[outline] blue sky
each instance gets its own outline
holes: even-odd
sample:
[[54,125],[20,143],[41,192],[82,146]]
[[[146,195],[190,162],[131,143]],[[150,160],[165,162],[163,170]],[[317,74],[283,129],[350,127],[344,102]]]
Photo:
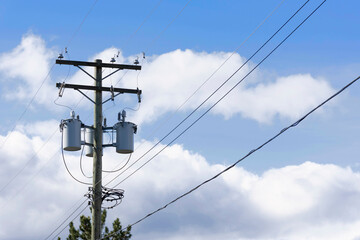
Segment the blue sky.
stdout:
[[[0,216],[0,239],[45,239],[70,213],[87,188],[73,180],[66,172],[59,150],[61,134],[57,131],[60,120],[68,118],[69,109],[54,104],[58,91],[55,87],[56,82],[92,84],[92,80],[74,67],[53,65],[58,55],[67,47],[66,59],[90,61],[100,57],[105,63],[120,51],[117,63],[131,64],[138,57],[143,67],[141,72],[118,73],[104,81],[104,85],[143,89],[143,101],[138,111],[128,111],[128,119],[140,127],[135,139],[136,150],[131,159],[132,163],[184,118],[239,67],[305,2],[291,0],[247,1],[119,1],[82,1],[1,1],[0,8],[0,102],[0,206],[6,209]],[[359,85],[355,84],[298,125],[218,179],[154,216],[135,226],[133,230],[133,239],[355,239],[359,238],[360,208],[357,203],[360,199],[359,130],[360,114],[356,111],[360,97]],[[122,204],[109,212],[109,223],[118,216],[124,225],[132,223],[218,172],[267,140],[359,75],[359,33],[355,24],[360,21],[358,1],[326,1],[324,5],[277,50],[217,106],[161,154],[118,187],[125,189],[125,197]],[[218,93],[162,144],[166,145],[257,64],[312,11],[323,1],[310,0],[298,15]],[[69,88],[57,102],[74,109],[85,124],[91,125],[92,107],[90,102],[84,100],[75,108],[82,95]],[[119,96],[115,102],[104,105],[104,114],[110,125],[115,124],[117,113],[126,107],[137,108],[136,96]],[[127,157],[116,154],[112,149],[108,149],[104,154],[104,169],[113,168]],[[79,169],[79,152],[66,155],[67,162],[74,175],[87,182]],[[225,65],[177,112],[178,107],[230,56]],[[49,75],[21,120],[17,122],[49,71]],[[84,161],[85,172],[91,173],[91,160],[87,157]],[[13,231],[20,222],[24,227],[22,233]],[[129,172],[117,178],[116,183],[137,168],[130,168]],[[151,157],[155,151],[145,157],[137,166]],[[257,31],[251,34],[266,19]],[[147,58],[141,59],[144,51]],[[60,236],[66,236],[67,229]],[[249,37],[248,41],[238,48]]]

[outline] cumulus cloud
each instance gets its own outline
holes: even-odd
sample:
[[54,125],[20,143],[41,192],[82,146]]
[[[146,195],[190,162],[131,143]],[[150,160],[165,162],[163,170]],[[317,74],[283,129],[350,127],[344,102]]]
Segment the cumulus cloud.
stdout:
[[[315,239],[336,239],[340,236],[348,236],[343,239],[354,239],[358,233],[356,229],[360,219],[356,216],[360,209],[355,203],[360,196],[360,188],[358,184],[360,179],[360,174],[354,172],[349,168],[341,168],[335,165],[306,162],[300,165],[268,170],[260,175],[249,172],[240,167],[236,167],[209,184],[159,213],[160,217],[154,216],[138,226],[139,232],[145,239],[150,230],[156,239],[184,239],[188,238],[203,239],[302,239],[306,238]],[[211,165],[202,157],[197,154],[188,152],[180,146],[174,145],[167,153],[174,151],[178,157],[173,159],[164,155],[156,159],[156,163],[149,166],[126,184],[128,201],[124,202],[119,212],[124,212],[135,220],[145,214],[138,212],[148,212],[158,208],[195,185],[213,175],[226,166],[219,165]],[[137,195],[147,195],[147,205],[135,205]],[[166,194],[162,194],[162,185],[168,185]],[[167,234],[161,233],[163,228],[172,230]],[[159,203],[149,207],[154,198]],[[346,230],[340,230],[342,225]],[[158,194],[162,197],[152,196]],[[192,156],[188,161],[187,156]]]
[[[331,164],[319,164],[305,161],[303,164],[268,170],[261,174],[256,174],[237,166],[210,183],[134,227],[133,232],[136,239],[226,239],[354,239],[359,236],[360,218],[360,208],[358,204],[360,197],[360,173]],[[3,210],[0,216],[0,239],[37,239],[44,238],[64,219],[67,212],[82,196],[88,187],[79,184],[69,177],[64,167],[58,149],[59,133],[47,145],[46,150],[34,159],[29,167],[10,186],[0,193],[0,204]],[[200,154],[186,150],[182,145],[174,145],[168,148],[149,164],[119,186],[125,190],[125,197],[121,205],[109,211],[108,224],[116,217],[120,217],[125,225],[133,222],[161,206],[225,168],[223,164],[211,164]],[[21,150],[23,154],[15,154],[20,149],[10,148],[2,148],[0,153],[1,159],[1,183],[6,182],[35,151],[25,148]],[[37,149],[44,144],[49,135],[35,129],[44,124],[57,129],[56,120],[40,123],[33,123],[18,129],[15,135],[18,147],[30,145],[32,149]],[[124,164],[126,156],[117,154],[114,149],[108,149],[105,153],[104,169],[112,169],[116,166]],[[82,180],[87,181],[79,171],[79,152],[72,154],[66,154],[66,159],[73,174]],[[135,144],[140,148],[132,155],[131,163],[154,143],[143,140]],[[90,174],[92,160],[85,157],[84,162],[85,171]],[[112,187],[132,171],[128,171],[108,186]],[[104,176],[104,185],[113,178]],[[16,231],[20,223],[23,231]],[[144,158],[137,166],[148,159]],[[155,151],[163,147],[161,144]],[[33,130],[27,130],[30,125]]]
[[288,118],[293,120],[298,118],[311,109],[319,104],[335,92],[330,85],[324,79],[317,79],[309,74],[298,74],[285,77],[280,77],[274,82],[266,84],[259,84],[256,86],[251,88],[241,87],[236,90],[237,94],[232,94],[230,98],[223,101],[215,111],[222,114],[228,118],[237,113],[241,114],[245,117],[253,119],[259,122],[270,122],[275,116],[279,116],[283,118]]
[[[167,113],[177,111],[180,106],[182,112],[191,111],[201,103],[216,89],[239,67],[247,60],[238,54],[234,54],[185,105],[181,106],[194,92],[200,86],[230,57],[231,53],[221,52],[195,52],[191,50],[176,50],[160,55],[149,56],[143,63],[143,68],[141,72],[123,70],[102,82],[104,86],[114,85],[119,82],[117,87],[130,88],[134,89],[138,87],[143,91],[143,101],[139,111],[128,114],[132,121],[139,124],[152,122]],[[265,80],[263,71],[259,69],[255,71],[214,109],[212,114],[219,114],[227,118],[237,114],[262,123],[270,123],[275,117],[295,119],[334,92],[328,82],[324,79],[301,73],[292,75],[275,77]],[[47,48],[44,40],[33,34],[26,34],[20,44],[11,51],[0,55],[0,73],[7,78],[18,80],[14,91],[10,86],[3,90],[4,94],[8,99],[29,100],[41,84],[49,70],[54,52],[51,48]],[[53,102],[58,93],[50,77],[45,83],[35,100],[36,103],[42,104],[51,109],[60,109],[54,106]],[[77,92],[66,88],[63,98],[58,99],[57,103],[76,108],[93,106],[88,100],[80,100],[84,97]],[[216,94],[204,105],[202,110],[212,105],[238,81],[252,69],[253,62],[246,65]],[[65,82],[92,85],[94,81],[81,71],[73,69]],[[119,111],[127,107],[136,108],[137,97],[124,94],[117,98],[115,109]],[[109,48],[95,55],[88,60],[101,59],[107,63],[117,52],[117,48]],[[125,57],[120,52],[117,63],[132,63],[136,56]],[[114,69],[104,69],[103,76],[109,74]],[[84,68],[88,73],[93,74],[93,68]],[[103,109],[111,107],[111,101]],[[85,91],[92,98],[93,93]],[[62,82],[65,77],[55,80]],[[109,95],[105,93],[104,100]]]
[[[152,121],[166,112],[174,112],[182,105],[181,111],[193,110],[221,85],[239,67],[247,60],[237,54],[233,55],[221,69],[183,106],[184,101],[198,89],[230,55],[230,53],[218,52],[211,53],[177,50],[158,56],[151,57],[144,66],[140,76],[136,77],[136,73],[129,73],[128,78],[121,82],[123,86],[135,86],[134,82],[139,82],[139,86],[143,91],[144,100],[140,111],[133,113],[134,121],[140,123]],[[265,83],[263,74],[261,70],[256,70],[215,107],[213,113],[223,115],[226,119],[240,113],[243,117],[253,119],[262,123],[269,123],[276,117],[295,119],[309,110],[334,92],[333,88],[323,78],[316,78],[308,74],[298,74],[281,77],[276,77],[272,80]],[[248,73],[253,66],[251,62],[246,65],[220,90],[202,107],[207,109],[216,102],[233,86]]]
[[[353,239],[357,237],[360,223],[358,202],[360,197],[359,173],[338,166],[306,162],[300,165],[269,170],[257,175],[238,166],[224,175],[134,228],[136,239],[330,239]],[[51,120],[18,126],[0,152],[0,182],[5,184],[27,163],[25,170],[0,193],[0,206],[4,210],[0,217],[0,238],[5,239],[42,239],[55,228],[69,208],[86,192],[87,186],[80,185],[69,176],[62,164],[59,146],[58,120]],[[206,53],[187,50],[176,50],[162,55],[148,57],[141,73],[130,71],[121,80],[122,74],[117,74],[105,80],[104,85],[110,85],[120,81],[118,87],[131,88],[138,87],[143,90],[143,104],[138,112],[129,112],[129,120],[139,125],[155,121],[159,116],[175,111],[231,54],[223,52]],[[221,164],[211,164],[200,154],[188,151],[182,145],[172,145],[145,168],[119,186],[125,190],[125,199],[121,205],[109,213],[109,222],[120,215],[124,224],[131,223],[176,197],[202,181],[214,175],[226,167]],[[238,114],[262,123],[269,123],[276,117],[295,119],[325,98],[334,91],[326,80],[305,74],[276,77],[265,82],[261,68],[240,85],[213,110],[213,114],[218,114],[228,118]],[[32,34],[26,34],[18,46],[11,51],[0,55],[0,74],[17,81],[16,91],[2,88],[8,99],[28,99],[34,94],[49,70],[53,53],[41,38]],[[246,60],[236,53],[196,94],[180,111],[191,111],[199,104],[239,67]],[[34,102],[53,108],[52,100],[58,95],[50,78],[44,85]],[[114,149],[107,149],[103,169],[111,169],[126,162],[127,157],[115,153]],[[79,152],[65,155],[68,165],[73,175],[83,181],[88,181],[79,170]],[[253,66],[246,66],[203,107],[208,107],[215,102]],[[68,88],[59,102],[74,108],[83,96]],[[67,83],[92,84],[92,80],[82,72],[77,71],[67,79]],[[126,107],[133,107],[136,97],[123,95],[116,101],[116,110]],[[132,155],[131,163],[154,143],[143,140],[137,143],[141,148]],[[109,59],[118,51],[114,48],[109,48],[93,56],[90,61],[98,58]],[[91,175],[92,159],[84,157],[83,162],[85,172]],[[135,56],[125,57],[120,54],[117,63],[131,63]],[[112,186],[132,171],[130,170],[109,185]],[[80,107],[90,107],[87,101],[80,102]],[[104,174],[104,184],[112,179]],[[17,231],[20,222],[24,231]],[[7,136],[0,136],[1,143]],[[103,74],[108,74],[112,70],[105,70]],[[91,74],[94,69],[85,69]],[[164,146],[160,144],[154,151]],[[149,159],[145,158],[139,164]]]

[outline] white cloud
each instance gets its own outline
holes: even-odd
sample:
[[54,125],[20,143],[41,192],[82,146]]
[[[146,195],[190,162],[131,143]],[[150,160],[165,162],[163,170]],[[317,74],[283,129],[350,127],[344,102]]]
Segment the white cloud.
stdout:
[[[333,165],[323,165],[307,162],[300,165],[270,170],[258,175],[237,167],[153,217],[136,226],[133,231],[137,239],[192,239],[340,239],[353,239],[359,235],[357,231],[360,223],[358,202],[360,197],[359,173]],[[0,195],[0,206],[6,206],[0,217],[0,239],[44,238],[53,229],[66,212],[86,191],[87,187],[77,183],[67,174],[58,151],[60,135],[58,131],[44,147],[46,142],[58,128],[58,120],[51,120],[18,126],[0,152],[0,182],[6,184],[42,146],[43,148],[27,167]],[[139,87],[145,92],[141,109],[136,113],[129,112],[129,120],[138,124],[154,121],[160,116],[176,109],[230,54],[222,52],[211,53],[176,50],[159,56],[150,56],[137,80],[138,72],[129,72],[120,83],[119,87],[136,88],[139,79]],[[210,164],[199,154],[191,152],[178,145],[172,145],[145,168],[120,186],[125,189],[125,199],[121,205],[109,213],[109,221],[116,216],[120,216],[124,224],[131,223],[176,197],[197,184],[215,174],[226,166],[219,164]],[[276,116],[293,119],[308,110],[333,92],[331,86],[323,79],[306,74],[300,74],[281,77],[262,83],[262,71],[258,70],[213,110],[227,119],[236,114],[264,123],[271,122]],[[49,69],[52,52],[40,37],[28,33],[14,50],[0,55],[0,70],[3,75],[20,81],[17,91],[7,90],[8,98],[28,99],[40,84]],[[197,94],[181,111],[191,111],[246,60],[237,53]],[[35,101],[53,109],[52,101],[57,95],[57,91],[49,79]],[[79,170],[79,152],[65,155],[69,167],[74,175],[84,181],[88,181]],[[106,160],[103,164],[106,170],[126,161],[126,157],[116,153],[113,149],[106,151]],[[80,94],[69,89],[59,102],[73,107],[81,98]],[[82,84],[91,84],[93,80],[78,70],[66,82]],[[212,104],[250,69],[247,65],[237,76],[206,105]],[[136,97],[122,96],[116,103],[117,110],[126,106],[133,106]],[[91,58],[110,59],[116,52],[116,48],[109,48]],[[143,147],[133,155],[132,162],[153,144],[143,140]],[[84,168],[87,173],[91,173],[92,159],[84,158]],[[105,80],[104,85],[117,82],[122,73]],[[131,62],[134,57],[120,56],[118,62]],[[24,231],[16,231],[20,222]],[[90,106],[85,99],[80,106]],[[7,136],[0,136],[1,143]],[[87,69],[91,75],[94,69]],[[104,178],[105,183],[112,178]]]
[[240,87],[242,88],[237,89],[237,94],[232,94],[231,99],[226,99],[216,110],[216,112],[221,113],[228,117],[239,112],[244,116],[255,120],[259,122],[270,122],[277,115],[284,118],[296,119],[329,97],[334,91],[328,83],[322,79],[317,79],[308,74],[298,74],[279,78],[274,82],[266,84],[259,84],[252,88]]
[[[240,114],[245,117],[250,118],[262,123],[269,123],[276,117],[295,119],[335,92],[330,85],[323,79],[314,77],[309,74],[299,74],[276,78],[263,84],[264,76],[261,70],[256,70],[215,107],[213,112],[228,118],[236,114]],[[158,56],[152,57],[144,66],[139,78],[139,86],[143,91],[143,100],[141,110],[131,114],[135,122],[140,123],[153,121],[159,116],[167,112],[175,112],[181,104],[229,57],[230,53],[217,52],[209,53],[177,50]],[[180,111],[191,111],[201,103],[216,89],[239,67],[246,61],[241,55],[235,54],[196,94]],[[253,66],[252,62],[245,66],[219,91],[202,107],[207,107],[212,105],[243,77]],[[131,86],[135,87],[136,73],[130,73],[121,86]],[[132,103],[127,100],[127,104]]]
[[[136,239],[185,239],[354,239],[359,236],[360,210],[358,203],[360,199],[360,173],[334,165],[306,162],[300,165],[268,170],[260,175],[249,172],[238,166],[157,214],[134,227],[133,232]],[[46,237],[61,221],[69,208],[86,192],[87,187],[79,184],[69,177],[64,167],[59,153],[51,157],[58,149],[59,133],[45,149],[19,177],[10,186],[0,193],[0,205],[5,206],[0,217],[0,238],[26,239],[37,239]],[[118,187],[125,189],[125,197],[122,204],[109,212],[108,224],[116,217],[120,217],[123,224],[131,223],[163,205],[223,169],[224,165],[208,163],[202,155],[188,151],[178,144],[168,148],[144,168]],[[37,130],[42,124],[57,129],[56,120],[47,122],[30,124],[19,128],[15,135],[18,146],[31,145],[34,150],[40,147],[49,135]],[[104,169],[111,169],[125,161],[126,156],[117,154],[113,148],[104,153]],[[10,167],[12,159],[1,157],[1,183],[15,174],[17,169]],[[70,169],[75,176],[84,180],[79,170],[79,152],[72,154],[66,154],[66,159]],[[131,163],[154,143],[142,141],[142,145],[133,155]],[[18,162],[24,163],[34,151],[22,150],[22,154],[17,154]],[[10,148],[2,148],[0,156],[15,154],[18,149]],[[91,170],[92,162],[91,158],[84,158],[85,171]],[[112,186],[131,172],[127,172],[109,186]],[[22,231],[16,231],[20,222],[22,226]],[[149,158],[151,154],[137,165],[138,166]],[[112,178],[105,177],[104,184]],[[27,132],[28,126],[33,126],[32,130]],[[155,151],[163,147],[161,144]]]
[[[328,164],[328,165],[305,162],[304,164],[269,170],[261,175],[250,173],[240,167],[234,168],[221,177],[174,204],[155,216],[136,226],[134,231],[141,235],[140,239],[147,238],[150,230],[156,239],[184,239],[188,238],[205,239],[298,239],[312,237],[312,239],[336,239],[340,236],[348,236],[342,239],[352,239],[358,235],[357,228],[360,220],[356,215],[360,210],[356,203],[360,196],[360,174],[354,172],[350,169]],[[220,165],[210,165],[199,155],[190,153],[176,144],[167,151],[174,153],[177,157],[173,159],[165,154],[157,159],[125,184],[126,194],[126,199],[118,212],[130,222],[163,205],[197,184],[218,172],[225,167]],[[140,196],[145,196],[145,203],[136,199]],[[165,229],[170,229],[168,233],[162,233]],[[162,191],[167,184],[166,194]],[[340,226],[345,227],[342,231]]]
[[[229,57],[231,53],[219,52],[212,53],[176,50],[162,55],[148,57],[144,64],[142,72],[129,71],[117,87],[132,88],[138,87],[143,90],[143,100],[140,110],[136,112],[129,111],[129,119],[138,124],[152,122],[165,113],[176,111],[181,104]],[[264,84],[264,75],[261,70],[256,70],[212,111],[213,113],[222,115],[226,118],[238,114],[262,123],[269,123],[276,117],[295,119],[334,92],[330,85],[323,79],[314,77],[309,74],[300,74],[278,77]],[[38,88],[50,69],[52,58],[54,51],[46,47],[45,42],[38,36],[31,34],[26,34],[20,44],[10,52],[0,55],[0,71],[5,77],[18,80],[15,91],[10,89],[5,90],[5,95],[8,99],[29,100]],[[238,54],[234,54],[222,68],[205,84],[187,104],[182,107],[181,111],[191,111],[204,100],[246,60]],[[49,109],[63,109],[53,105],[53,101],[57,96],[57,90],[49,77],[34,102],[46,105]],[[212,97],[204,107],[208,107],[217,101],[225,92],[245,75],[254,66],[251,62],[240,71],[216,94]],[[83,96],[72,89],[66,89],[63,98],[59,99],[58,103],[75,108]],[[65,82],[92,85],[93,80],[81,71],[72,69],[71,73],[75,71]],[[116,111],[120,111],[125,107],[136,107],[137,97],[124,94],[118,97],[116,104]],[[109,48],[93,56],[89,61],[100,58],[107,63],[117,52],[117,48]],[[104,86],[115,85],[126,72],[122,71],[104,81]],[[131,63],[136,56],[125,57],[120,54],[117,63]],[[80,107],[90,107],[91,103],[86,99],[80,102]],[[93,68],[85,68],[89,73],[93,75]],[[113,70],[106,69],[103,74],[105,76]],[[85,91],[90,98],[94,94]],[[109,102],[103,109],[107,108],[113,103]],[[108,95],[108,94],[104,94],[104,101]],[[63,81],[63,78],[56,81]]]

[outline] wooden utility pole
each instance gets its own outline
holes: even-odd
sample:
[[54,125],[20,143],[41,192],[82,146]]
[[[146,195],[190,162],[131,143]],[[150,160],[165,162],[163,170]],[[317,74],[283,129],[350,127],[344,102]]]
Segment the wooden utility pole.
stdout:
[[102,193],[102,136],[103,132],[102,127],[102,118],[103,120],[102,111],[102,91],[100,90],[102,86],[102,68],[101,66],[102,60],[95,60],[100,65],[95,67],[95,78],[94,85],[99,89],[95,91],[94,119],[94,143],[93,166],[93,195],[92,218],[91,240],[96,240],[101,238],[101,215]]
[[[55,87],[62,88],[71,88],[78,91],[88,99],[94,103],[94,142],[93,146],[94,150],[93,159],[93,187],[92,217],[91,240],[97,240],[101,239],[101,218],[102,192],[102,165],[103,143],[102,139],[103,131],[103,127],[102,104],[122,93],[130,93],[140,95],[142,90],[136,89],[128,89],[108,87],[102,87],[102,82],[104,79],[122,69],[137,70],[141,70],[141,66],[135,65],[130,65],[107,63],[102,63],[102,60],[98,59],[94,62],[71,61],[67,60],[56,60],[56,64],[72,65],[77,67],[89,76],[94,79],[94,86],[57,83]],[[86,66],[95,67],[95,77],[92,76],[79,66]],[[102,77],[102,68],[117,68],[115,71],[103,78]],[[94,90],[95,94],[94,101],[80,90]],[[102,97],[102,91],[107,91],[112,93],[112,97],[109,99],[103,102]]]

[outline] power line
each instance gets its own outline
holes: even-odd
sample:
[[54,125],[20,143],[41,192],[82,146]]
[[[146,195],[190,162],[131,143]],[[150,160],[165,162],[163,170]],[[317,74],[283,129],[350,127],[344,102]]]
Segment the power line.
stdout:
[[[197,119],[196,122],[195,122],[178,136],[172,141],[162,149],[149,160],[142,165],[128,176],[119,183],[115,185],[115,187],[122,183],[124,181],[128,178],[134,174],[141,168],[144,166],[154,158],[161,152],[166,148],[184,133],[193,125],[200,119]],[[106,184],[107,185],[113,181],[119,176],[127,170],[132,166],[138,161],[141,159],[139,159],[136,161],[118,175],[116,177]],[[303,6],[288,20],[277,32],[281,30],[281,29],[292,17],[296,15],[297,12],[301,10],[306,4],[309,1],[305,2]],[[290,34],[289,34],[287,38],[283,40],[283,42],[278,45],[263,61],[285,41],[297,28]],[[199,118],[202,118],[208,111],[212,110],[210,109],[206,112]],[[255,68],[262,63],[261,61]],[[153,148],[149,150],[146,154],[154,148],[155,146]],[[246,75],[241,81],[247,77]],[[270,40],[274,35],[273,36],[266,42],[270,41]],[[302,23],[298,26],[298,27],[302,25]],[[254,69],[248,74],[249,75]],[[231,78],[235,73],[230,77]],[[216,103],[217,104],[220,100]],[[261,49],[257,50],[260,51],[260,50]],[[161,142],[163,140],[162,138]],[[261,47],[262,48],[264,45]],[[229,92],[226,94],[227,95]],[[142,157],[144,156],[143,154]]]
[[[160,129],[170,121],[175,115],[199,90],[226,64],[226,62],[242,47],[251,37],[275,12],[283,3],[286,0],[282,0],[276,7],[253,31],[236,49],[232,52],[228,58],[226,58],[224,62],[206,79],[189,97],[172,113],[169,117],[159,124],[157,128],[156,128],[149,134],[147,138],[149,138],[153,136]],[[141,144],[137,146],[135,150],[139,149],[142,146],[144,142],[141,143]]]
[[[115,177],[112,181],[116,178],[119,176],[119,175],[116,177]],[[130,168],[128,167],[125,171]],[[106,184],[107,186],[110,182]],[[136,171],[139,170],[138,168]],[[136,172],[131,173],[133,174]],[[306,1],[305,5],[307,3]],[[153,159],[155,157],[154,155]],[[123,170],[122,174],[124,172]],[[128,175],[127,179],[129,177]],[[119,185],[121,183],[120,181]],[[117,183],[116,187],[118,185]],[[131,167],[133,164],[130,166]],[[122,181],[123,182],[125,179]],[[163,148],[162,150],[164,150]],[[303,6],[302,5],[302,7],[303,7]],[[130,176],[131,176],[131,175],[130,174]]]
[[[261,62],[259,63],[232,88],[224,95],[213,105],[194,122],[182,132],[168,144],[158,152],[151,158],[128,176],[120,182],[113,187],[115,187],[122,183],[124,181],[135,173],[149,162],[172,143],[176,140],[190,128],[197,122],[225,97],[236,87],[249,75],[264,61],[279,47],[297,30],[300,26],[322,6],[322,4],[326,2],[326,0],[325,0],[304,20],[289,34],[288,34],[286,38],[281,41],[267,56],[263,58]],[[149,214],[143,218],[131,225],[132,226],[142,221],[148,217],[165,208],[169,205],[173,203],[200,187],[201,185],[196,188],[185,194],[174,200],[168,204],[161,208]],[[254,151],[251,151],[249,155],[258,150],[258,149]],[[307,2],[298,10],[299,11]],[[267,141],[265,145],[268,143]],[[202,185],[206,183],[206,182],[202,184]],[[109,184],[108,182],[106,185]]]
[[[266,58],[274,51],[276,50],[274,49]],[[296,30],[297,29],[295,29],[290,35]],[[134,224],[137,224],[139,222],[141,222],[139,221]],[[298,27],[302,24],[303,23],[301,23]],[[324,0],[323,4],[325,2]],[[282,44],[281,42],[280,46]],[[145,219],[140,220],[142,221],[143,220]],[[283,41],[284,42],[286,39]],[[305,19],[304,21],[306,21]],[[264,58],[263,60],[265,60]],[[321,6],[321,5],[320,4],[320,6]],[[316,10],[315,9],[315,11],[316,11]],[[311,15],[310,14],[310,16],[311,16]],[[289,37],[289,36],[288,35],[288,37]],[[278,44],[278,46],[279,46],[279,45]],[[166,207],[166,206],[165,205],[165,207]],[[151,215],[152,215],[152,214],[151,213]],[[146,216],[146,218],[147,218],[147,217]]]
[[[198,106],[179,123],[168,133],[147,151],[134,162],[127,168],[109,182],[107,184],[112,182],[124,172],[127,170],[140,160],[157,146],[166,138],[171,134],[191,116],[202,106],[217,92],[237,73],[265,46],[268,42],[272,40],[274,36],[278,34],[281,29],[288,24],[291,19],[297,15],[297,13],[311,0],[307,0],[280,28],[246,61],[232,74],[212,93]],[[288,37],[292,35],[308,18],[307,18],[293,31],[276,47],[258,64],[247,74],[232,88],[218,101],[214,104],[202,115],[179,135],[174,139],[147,161],[137,169],[131,174],[118,184],[115,186],[117,186],[126,179],[132,175],[149,162],[166,148],[172,143],[176,140],[201,118],[215,106],[237,86],[249,75],[268,57],[285,41],[286,41]]]
[[[256,148],[252,150],[244,156],[217,174],[201,183],[168,203],[156,210],[148,214],[144,217],[142,218],[130,225],[131,227],[141,222],[147,218],[164,209],[182,198],[186,196],[208,183],[215,179],[224,173],[228,171],[234,167],[239,163],[268,144],[277,138],[291,128],[295,127],[311,114],[320,108],[324,105],[342,92],[353,84],[360,79],[360,76],[359,76],[330,97],[314,108],[298,120],[292,124],[287,127],[284,128],[278,133],[272,137]],[[109,237],[113,235],[110,235],[106,237]],[[122,229],[117,232],[123,230],[124,229]],[[322,3],[323,4],[326,0]],[[114,234],[118,233],[116,232]]]

